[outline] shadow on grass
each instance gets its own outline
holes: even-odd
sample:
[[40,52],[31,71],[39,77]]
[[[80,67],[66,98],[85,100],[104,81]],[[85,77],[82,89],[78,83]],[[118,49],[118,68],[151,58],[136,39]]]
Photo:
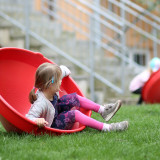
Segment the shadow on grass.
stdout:
[[[23,137],[27,135],[30,135],[24,132],[22,133],[21,134],[16,132],[12,132],[0,131],[0,136],[7,137],[17,137],[15,136]],[[32,136],[33,136],[33,135],[32,134]]]

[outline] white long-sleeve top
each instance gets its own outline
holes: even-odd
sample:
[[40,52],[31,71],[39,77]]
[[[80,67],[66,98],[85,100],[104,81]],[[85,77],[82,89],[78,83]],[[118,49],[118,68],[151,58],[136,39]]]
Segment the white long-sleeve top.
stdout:
[[28,113],[26,115],[27,118],[33,121],[35,121],[36,118],[44,118],[48,123],[48,125],[46,126],[50,127],[53,121],[55,113],[55,109],[51,102],[44,96],[43,92],[42,92],[38,90],[37,90],[36,94],[37,96],[37,100],[32,104],[30,109]]
[[133,79],[130,84],[129,89],[132,93],[133,92],[140,88],[144,86],[144,85],[148,80],[149,79],[151,74],[149,70],[147,70],[143,71],[143,72],[139,74],[134,78]]

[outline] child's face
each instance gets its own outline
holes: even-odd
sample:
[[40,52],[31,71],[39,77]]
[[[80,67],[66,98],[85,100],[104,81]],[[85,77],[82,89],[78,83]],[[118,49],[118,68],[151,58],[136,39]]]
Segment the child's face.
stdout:
[[56,85],[55,83],[51,84],[51,88],[52,92],[56,93],[57,92],[60,90],[60,85],[61,87],[62,80],[59,80]]
[[57,86],[59,92],[60,89],[60,85],[61,87],[62,80],[59,80],[58,85]]

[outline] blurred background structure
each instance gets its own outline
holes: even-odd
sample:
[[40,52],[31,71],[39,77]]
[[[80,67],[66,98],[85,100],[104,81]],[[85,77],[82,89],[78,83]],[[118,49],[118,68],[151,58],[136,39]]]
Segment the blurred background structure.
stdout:
[[131,79],[148,65],[149,60],[155,56],[160,57],[160,0],[149,0],[145,1],[139,0],[22,0],[0,0],[0,47],[14,47],[25,48],[37,52],[39,52],[59,65],[64,64],[70,68],[74,79],[80,87],[85,95],[95,101],[101,103],[115,97],[130,97],[128,86]]

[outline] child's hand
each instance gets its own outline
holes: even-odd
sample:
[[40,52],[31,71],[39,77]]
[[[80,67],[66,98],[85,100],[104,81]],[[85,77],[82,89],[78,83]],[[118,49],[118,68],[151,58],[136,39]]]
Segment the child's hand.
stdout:
[[34,120],[36,121],[35,122],[40,128],[43,127],[48,124],[47,120],[46,122],[44,118],[38,118]]
[[70,75],[71,73],[71,72],[66,66],[62,65],[60,67],[62,71],[62,79],[65,77]]

